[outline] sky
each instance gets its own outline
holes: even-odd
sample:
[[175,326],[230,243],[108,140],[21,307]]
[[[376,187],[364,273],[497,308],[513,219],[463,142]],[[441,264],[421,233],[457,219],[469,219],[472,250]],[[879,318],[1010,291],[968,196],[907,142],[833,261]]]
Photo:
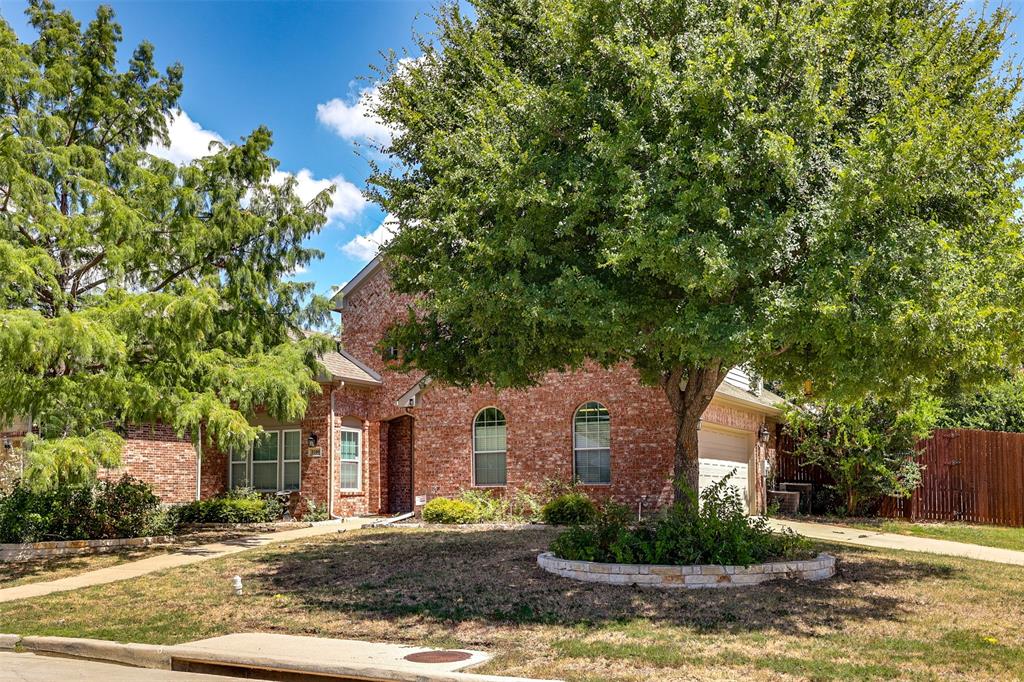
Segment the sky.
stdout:
[[[224,2],[136,0],[129,2],[108,1],[124,31],[119,58],[126,61],[137,44],[146,39],[154,45],[158,69],[179,61],[184,66],[184,92],[179,101],[181,112],[170,125],[171,146],[150,150],[180,164],[207,153],[210,140],[237,142],[259,125],[269,126],[275,139],[271,154],[280,161],[279,172],[296,175],[300,196],[310,198],[333,182],[337,187],[327,226],[308,243],[324,252],[324,258],[309,264],[307,271],[294,274],[296,280],[315,282],[317,292],[327,294],[350,279],[375,255],[382,233],[383,212],[362,196],[370,170],[365,156],[372,151],[358,145],[388,133],[380,124],[365,116],[364,93],[373,93],[373,64],[382,65],[381,51],[411,49],[414,28],[429,30],[430,0],[335,0],[331,2]],[[25,1],[0,0],[0,14],[26,42],[35,38],[24,17]],[[58,9],[69,9],[84,24],[94,16],[98,2],[54,0]]]
[[[387,236],[381,210],[362,196],[369,168],[365,155],[372,152],[358,145],[387,134],[380,124],[365,116],[364,97],[373,92],[373,64],[382,64],[381,51],[392,49],[400,53],[413,47],[413,30],[429,31],[433,0],[335,0],[328,2],[157,0],[109,1],[123,30],[122,61],[144,39],[154,44],[159,69],[178,61],[184,66],[184,91],[179,103],[182,111],[171,124],[171,147],[151,150],[181,164],[207,152],[210,139],[236,142],[259,125],[267,125],[274,133],[273,155],[280,161],[278,181],[286,172],[297,176],[300,195],[310,198],[334,182],[336,188],[328,225],[308,243],[324,252],[324,257],[293,277],[315,283],[317,292],[327,294],[350,279],[374,256],[379,245]],[[24,20],[25,0],[0,0],[0,14],[26,42],[35,36]],[[70,9],[83,24],[94,15],[98,2],[54,0],[59,9]],[[1017,15],[1024,15],[1024,0],[1003,0]],[[1024,32],[1024,19],[1018,17],[1011,28],[1014,38]],[[983,0],[968,0],[968,8],[983,9]],[[1009,49],[1015,53],[1021,48],[1014,43]]]

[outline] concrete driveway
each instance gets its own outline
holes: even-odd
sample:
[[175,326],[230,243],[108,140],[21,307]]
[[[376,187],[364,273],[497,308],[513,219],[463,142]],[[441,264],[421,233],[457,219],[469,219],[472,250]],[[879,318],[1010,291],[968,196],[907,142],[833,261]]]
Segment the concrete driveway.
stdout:
[[806,537],[860,546],[919,552],[1024,566],[1024,552],[978,545],[867,530],[838,525],[772,518],[769,522],[774,529],[789,528]]

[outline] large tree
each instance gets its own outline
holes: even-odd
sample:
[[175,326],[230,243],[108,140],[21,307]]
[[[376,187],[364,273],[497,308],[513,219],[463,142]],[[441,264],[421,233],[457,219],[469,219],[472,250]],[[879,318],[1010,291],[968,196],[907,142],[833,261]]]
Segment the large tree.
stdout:
[[119,71],[117,50],[122,35],[110,9],[102,6],[84,30],[69,12],[57,12],[48,0],[31,0],[27,13],[38,38],[23,44],[8,24],[0,20],[0,423],[29,414],[45,436],[34,445],[33,469],[44,479],[60,476],[85,477],[99,464],[116,464],[120,447],[119,428],[132,423],[159,421],[196,436],[205,425],[207,436],[222,446],[249,442],[258,434],[245,417],[259,404],[281,418],[302,414],[308,392],[315,389],[316,351],[322,339],[298,339],[301,327],[320,321],[324,307],[306,285],[287,280],[288,272],[319,255],[302,242],[323,225],[330,198],[325,192],[307,205],[296,196],[294,182],[270,183],[276,162],[268,156],[271,133],[260,127],[235,146],[221,145],[212,155],[180,168],[145,151],[150,142],[167,141],[167,122],[182,90],[182,68],[176,64],[161,74],[155,69],[152,45],[141,43]]
[[401,224],[385,254],[396,289],[418,295],[412,315],[391,334],[407,363],[460,386],[484,380],[500,387],[528,385],[549,370],[628,361],[651,383],[661,386],[676,418],[675,474],[697,487],[697,425],[729,367],[741,363],[796,390],[808,380],[820,395],[853,396],[956,369],[1002,362],[1017,353],[1021,239],[1015,212],[1020,208],[1020,80],[1002,50],[1009,17],[1000,9],[982,19],[945,0],[473,0],[473,17],[451,4],[443,5],[417,59],[389,59],[375,111],[395,132],[371,181],[377,199]]

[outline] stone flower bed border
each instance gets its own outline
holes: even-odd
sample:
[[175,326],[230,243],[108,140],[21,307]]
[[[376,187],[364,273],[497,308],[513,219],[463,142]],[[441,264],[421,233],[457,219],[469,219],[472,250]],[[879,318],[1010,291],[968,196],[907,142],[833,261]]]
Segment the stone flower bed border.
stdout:
[[11,563],[63,556],[100,553],[128,547],[144,547],[154,545],[171,543],[176,539],[172,536],[152,536],[150,537],[86,540],[51,541],[15,544],[0,544],[0,563]]
[[660,565],[614,564],[560,559],[549,551],[538,555],[538,565],[546,571],[564,577],[582,581],[619,585],[636,585],[666,588],[682,588],[695,589],[741,587],[781,579],[823,580],[835,575],[835,557],[822,553],[811,560],[775,562],[748,566],[696,565],[682,566]]

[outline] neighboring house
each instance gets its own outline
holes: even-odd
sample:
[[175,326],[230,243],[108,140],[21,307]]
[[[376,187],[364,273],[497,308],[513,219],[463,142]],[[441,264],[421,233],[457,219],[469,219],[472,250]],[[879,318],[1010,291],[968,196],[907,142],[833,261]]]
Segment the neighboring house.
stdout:
[[[389,326],[404,317],[409,299],[392,292],[385,269],[375,258],[342,289],[335,300],[344,324],[338,351],[321,358],[328,374],[321,378],[322,394],[312,396],[303,419],[282,424],[259,414],[253,421],[268,432],[249,452],[224,453],[206,445],[198,462],[191,440],[178,438],[164,426],[130,428],[124,455],[124,471],[152,482],[164,501],[175,502],[213,495],[240,485],[267,491],[296,490],[340,516],[413,511],[435,496],[453,496],[471,487],[502,492],[525,486],[540,487],[546,479],[579,478],[594,497],[650,508],[671,500],[675,426],[668,404],[660,389],[641,385],[635,370],[624,364],[608,370],[593,365],[572,373],[548,373],[538,386],[523,390],[458,389],[431,382],[429,377],[392,372],[375,347]],[[772,451],[781,398],[764,389],[740,369],[732,369],[704,415],[700,435],[702,487],[735,471],[732,481],[753,512],[765,509],[764,466]]]

